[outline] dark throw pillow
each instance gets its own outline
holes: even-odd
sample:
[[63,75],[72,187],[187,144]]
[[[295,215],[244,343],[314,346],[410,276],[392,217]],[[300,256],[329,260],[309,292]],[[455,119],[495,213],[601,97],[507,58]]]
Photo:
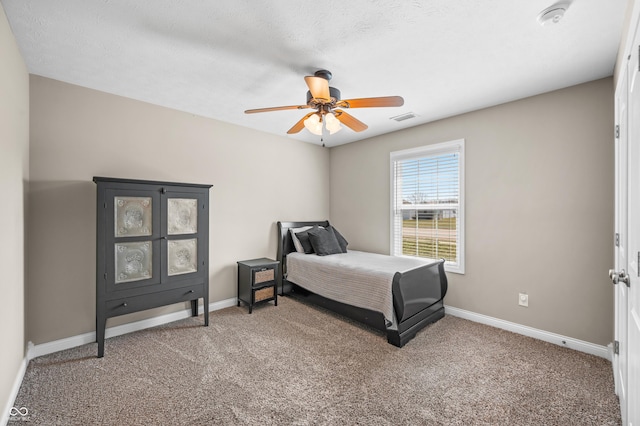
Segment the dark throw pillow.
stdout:
[[305,254],[310,254],[314,253],[314,250],[309,238],[308,230],[306,231],[300,232],[295,234],[303,248]]
[[336,228],[330,225],[327,227],[332,229],[335,235],[341,249],[343,253],[347,253],[347,248],[348,242],[339,232]]
[[321,256],[335,254],[343,253],[343,252],[332,228],[328,226],[325,230],[315,226],[313,228],[307,231],[310,242],[316,254]]

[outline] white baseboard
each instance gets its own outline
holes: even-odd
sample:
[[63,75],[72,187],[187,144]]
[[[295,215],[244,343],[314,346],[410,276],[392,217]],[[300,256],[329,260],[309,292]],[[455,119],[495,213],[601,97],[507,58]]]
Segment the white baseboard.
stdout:
[[607,347],[545,331],[503,320],[449,306],[445,306],[445,313],[454,316],[502,329],[558,345],[604,358],[610,361],[612,360],[611,350]]
[[28,363],[28,359],[24,358],[20,365],[19,369],[17,373],[8,399],[4,408],[0,416],[0,425],[6,425],[9,421],[11,408],[13,407],[22,383],[26,370]]
[[[445,312],[450,315],[455,316],[509,331],[601,357],[612,361],[612,348],[595,344],[511,322],[453,307],[445,306]],[[42,344],[35,345],[29,341],[27,353],[27,361],[48,354],[94,342],[96,338],[95,332],[91,332]],[[113,337],[191,317],[191,309],[185,310],[118,326],[107,328],[105,334],[106,338]],[[221,301],[209,304],[209,312],[237,305],[237,298],[231,298]],[[26,363],[21,374],[22,376],[26,368]]]
[[[52,353],[95,342],[96,338],[96,332],[90,332],[79,335],[54,341],[36,345],[30,342],[28,343],[27,358],[29,360]],[[145,329],[191,317],[191,308],[184,310],[118,326],[107,328],[105,332],[105,338],[113,337]],[[208,304],[210,312],[237,305],[237,297],[224,300]]]

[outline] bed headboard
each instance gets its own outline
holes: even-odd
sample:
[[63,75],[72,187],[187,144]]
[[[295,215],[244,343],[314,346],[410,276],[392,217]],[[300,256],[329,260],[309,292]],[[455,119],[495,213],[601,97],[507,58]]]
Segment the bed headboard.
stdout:
[[291,222],[277,222],[278,234],[277,261],[280,261],[280,266],[277,279],[277,283],[282,295],[283,289],[283,277],[286,273],[286,255],[295,251],[295,249],[289,230],[291,228],[296,228],[316,225],[326,227],[330,224],[328,220],[323,221],[313,221]]

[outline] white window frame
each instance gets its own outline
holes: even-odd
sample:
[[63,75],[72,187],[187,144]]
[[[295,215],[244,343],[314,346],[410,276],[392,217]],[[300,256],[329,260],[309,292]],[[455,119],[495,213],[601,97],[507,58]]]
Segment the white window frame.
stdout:
[[395,203],[396,201],[394,168],[397,161],[427,157],[455,152],[459,153],[459,174],[458,178],[459,186],[457,250],[458,262],[445,261],[445,271],[460,274],[465,274],[465,171],[465,139],[459,139],[446,142],[428,145],[421,147],[391,152],[390,155],[390,254],[395,256],[410,257],[400,254],[396,254],[397,249],[395,235],[396,226],[395,221]]

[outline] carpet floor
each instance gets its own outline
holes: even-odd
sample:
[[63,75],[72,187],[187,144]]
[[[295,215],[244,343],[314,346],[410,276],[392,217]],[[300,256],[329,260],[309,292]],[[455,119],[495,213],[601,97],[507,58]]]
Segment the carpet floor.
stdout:
[[210,313],[210,327],[202,327],[202,318],[191,318],[106,340],[104,359],[96,358],[97,347],[95,343],[36,358],[29,363],[15,406],[28,408],[29,412],[22,420],[44,425],[198,425],[235,424],[262,425],[302,425],[620,425],[619,405],[614,389],[611,363],[604,359],[448,315],[423,330],[402,349],[388,344],[383,334],[326,311],[289,298],[280,298],[278,307],[268,304],[255,307],[251,316],[245,307],[233,307]]

